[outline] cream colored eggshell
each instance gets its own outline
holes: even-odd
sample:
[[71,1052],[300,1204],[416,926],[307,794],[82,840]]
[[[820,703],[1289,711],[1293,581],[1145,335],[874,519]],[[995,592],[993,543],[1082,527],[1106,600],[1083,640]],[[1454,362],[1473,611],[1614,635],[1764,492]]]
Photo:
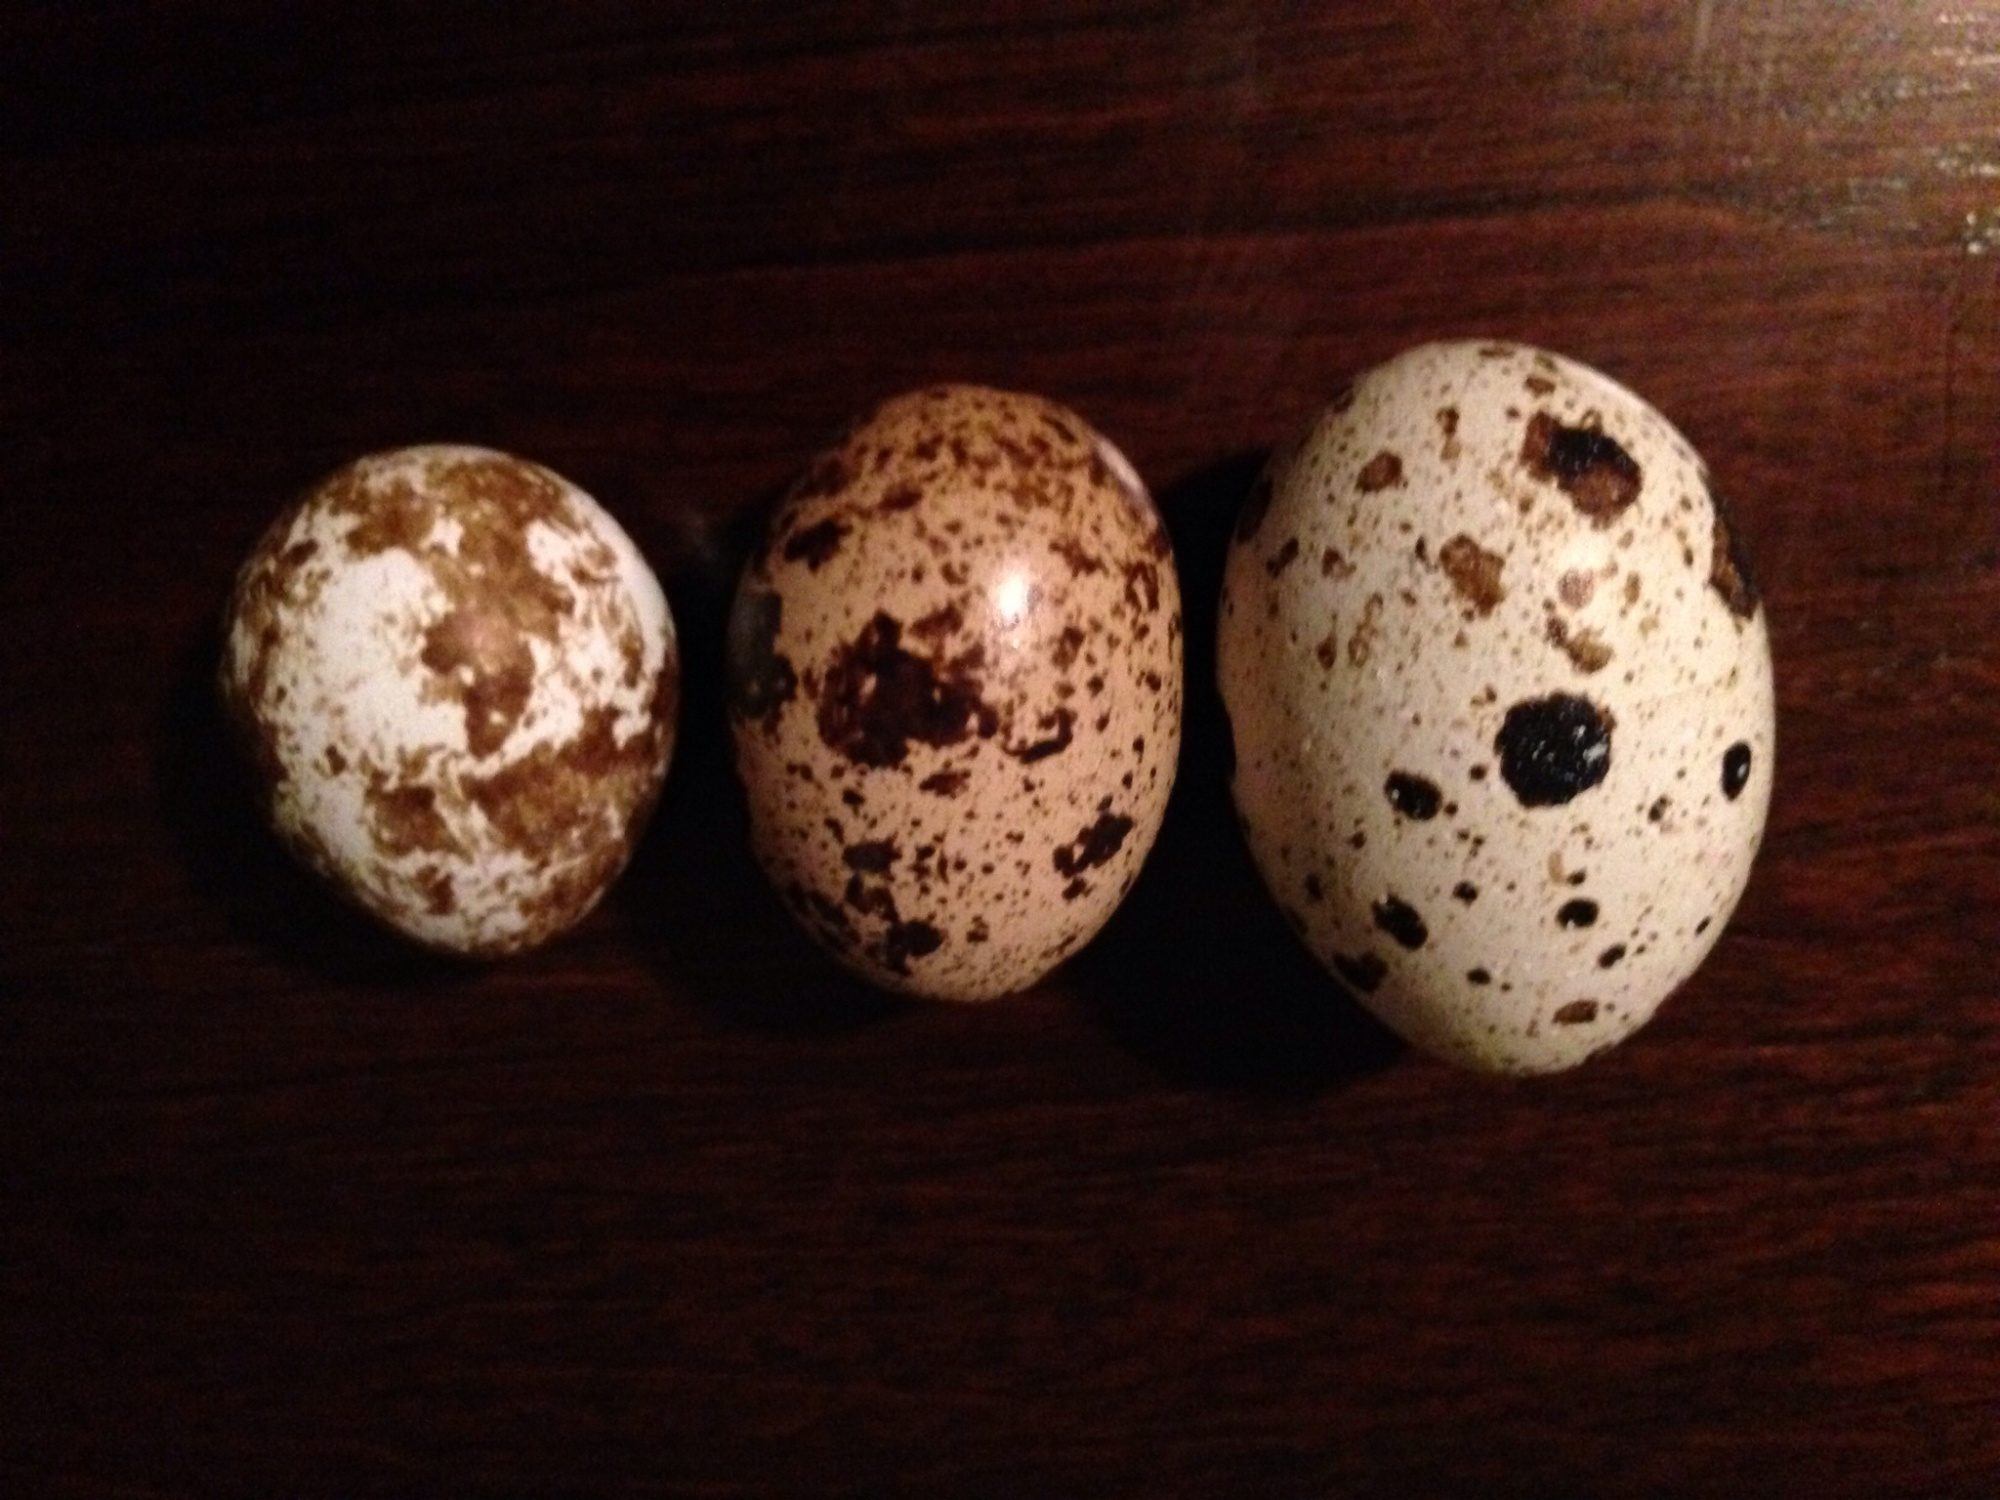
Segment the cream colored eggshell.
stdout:
[[1743,892],[1769,807],[1775,731],[1770,652],[1763,612],[1705,467],[1682,437],[1642,399],[1581,364],[1520,345],[1456,343],[1419,346],[1362,376],[1270,470],[1242,516],[1225,572],[1217,670],[1235,746],[1234,794],[1259,871],[1310,949],[1394,1029],[1431,1052],[1485,1070],[1530,1073],[1568,1068],[1637,1030],[1704,959]]
[[1178,585],[1165,529],[1131,466],[1077,415],[1047,400],[968,386],[944,386],[888,400],[816,461],[782,506],[740,585],[730,628],[731,718],[758,859],[806,928],[848,968],[892,990],[945,1000],[984,1000],[1026,988],[1098,932],[1129,888],[1155,838],[1174,777],[1181,722],[1181,627]]
[[289,847],[358,904],[421,944],[485,956],[530,948],[582,919],[621,869],[657,795],[673,745],[679,666],[674,626],[657,580],[622,528],[585,493],[547,470],[489,449],[435,444],[363,457],[316,487],[275,522],[242,568],[227,615],[222,680],[224,699],[255,759],[271,822]]

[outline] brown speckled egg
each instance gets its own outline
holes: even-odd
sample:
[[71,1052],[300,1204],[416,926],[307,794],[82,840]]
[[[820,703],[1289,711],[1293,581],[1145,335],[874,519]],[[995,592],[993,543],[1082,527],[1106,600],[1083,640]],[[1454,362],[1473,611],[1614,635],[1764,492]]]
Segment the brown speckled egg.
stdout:
[[782,504],[739,586],[729,629],[731,716],[758,860],[805,927],[853,972],[895,991],[943,1000],[986,1000],[1028,987],[1097,932],[1132,884],[1155,838],[1174,775],[1181,722],[1181,634],[1178,587],[1167,535],[1144,488],[1122,456],[1077,415],[1043,398],[948,385],[888,400],[813,463]]
[[1418,347],[1362,376],[1273,462],[1242,513],[1224,578],[1217,668],[1235,745],[1234,797],[1261,875],[1311,950],[1387,1023],[1423,1049],[1479,1069],[1535,1074],[1570,1067],[1637,1030],[1710,951],[1743,891],[1766,819],[1775,742],[1771,662],[1764,616],[1728,512],[1696,453],[1654,408],[1604,376],[1564,358],[1515,344],[1446,343]]
[[278,518],[242,568],[228,612],[221,682],[225,703],[251,751],[270,820],[286,845],[350,899],[417,942],[449,952],[493,956],[532,947],[582,919],[621,869],[658,793],[673,744],[679,670],[674,627],[656,578],[625,533],[589,496],[549,471],[504,454],[464,446],[425,446],[365,457],[333,475]]

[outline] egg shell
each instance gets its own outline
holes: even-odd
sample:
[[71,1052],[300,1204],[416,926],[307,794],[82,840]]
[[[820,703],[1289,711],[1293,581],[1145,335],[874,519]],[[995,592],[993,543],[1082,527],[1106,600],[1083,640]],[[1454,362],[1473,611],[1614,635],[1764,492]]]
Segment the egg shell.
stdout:
[[673,748],[679,669],[675,629],[656,578],[626,534],[586,493],[542,467],[483,448],[434,444],[363,457],[318,485],[273,523],[241,570],[227,614],[221,680],[224,703],[250,752],[270,822],[293,853],[361,907],[416,941],[447,952],[494,956],[533,947],[581,920],[622,868],[657,796]]
[[730,714],[757,858],[805,928],[847,968],[890,990],[947,1001],[983,1001],[1028,987],[1096,934],[1132,884],[1156,835],[1174,776],[1181,726],[1182,652],[1179,591],[1167,534],[1139,478],[1118,451],[1074,412],[1037,397],[963,385],[935,387],[886,401],[815,461],[779,508],[740,585],[729,628]]
[[1710,951],[1744,889],[1769,808],[1775,732],[1771,662],[1764,613],[1727,510],[1687,440],[1641,398],[1586,366],[1522,345],[1466,342],[1422,345],[1368,372],[1330,404],[1300,441],[1278,453],[1242,511],[1225,570],[1217,668],[1236,753],[1233,794],[1259,872],[1308,947],[1377,1015],[1417,1046],[1480,1070],[1534,1074],[1571,1067],[1637,1030]]

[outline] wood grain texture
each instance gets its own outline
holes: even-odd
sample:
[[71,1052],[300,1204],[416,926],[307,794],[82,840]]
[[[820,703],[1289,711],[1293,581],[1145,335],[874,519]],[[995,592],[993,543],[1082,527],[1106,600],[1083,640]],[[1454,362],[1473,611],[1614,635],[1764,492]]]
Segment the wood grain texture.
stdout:
[[[0,18],[0,423],[7,483],[0,540],[0,1486],[8,1495],[1005,1493],[1990,1493],[2000,1452],[2000,9],[1976,4],[1153,4],[561,6],[526,21],[460,2],[384,7],[24,3]],[[1320,976],[1262,895],[1229,816],[1208,654],[1224,534],[1259,459],[1353,371],[1422,338],[1492,333],[1548,344],[1615,373],[1676,418],[1727,486],[1766,583],[1781,698],[1776,804],[1751,892],[1715,957],[1639,1039],[1572,1077],[1509,1087],[1458,1075],[1399,1050]],[[1161,490],[1191,607],[1189,736],[1167,829],[1133,896],[1098,942],[1031,996],[976,1012],[892,1007],[828,970],[755,877],[728,768],[716,680],[722,606],[759,509],[827,434],[869,398],[941,376],[1047,391],[1090,415]],[[359,451],[434,438],[510,447],[574,477],[622,518],[668,581],[691,675],[680,756],[636,868],[574,938],[516,965],[469,971],[411,955],[326,900],[285,865],[232,789],[210,698],[215,618],[235,565],[283,498]]]

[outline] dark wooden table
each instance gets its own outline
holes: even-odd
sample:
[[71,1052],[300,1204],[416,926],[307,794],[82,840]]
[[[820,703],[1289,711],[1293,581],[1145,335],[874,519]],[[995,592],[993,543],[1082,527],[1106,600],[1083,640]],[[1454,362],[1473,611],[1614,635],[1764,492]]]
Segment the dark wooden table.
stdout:
[[[1993,1493],[2000,1446],[2000,7],[1975,4],[1157,4],[557,6],[526,22],[477,5],[29,4],[0,18],[0,987],[0,1493],[32,1495],[1003,1493]],[[1745,905],[1711,962],[1639,1039],[1574,1075],[1527,1085],[1480,1081],[1395,1048],[1319,975],[1264,898],[1229,819],[1210,670],[1222,538],[1260,457],[1354,371],[1420,339],[1476,333],[1539,341],[1612,371],[1670,412],[1713,462],[1763,569],[1779,674],[1781,745],[1771,832]],[[1189,738],[1168,826],[1142,881],[1100,941],[1035,993],[989,1009],[895,1008],[836,975],[794,930],[749,863],[719,715],[719,621],[745,537],[774,490],[867,399],[940,377],[1040,390],[1075,404],[1123,445],[1164,497],[1191,606]],[[576,478],[621,516],[666,578],[688,653],[688,707],[667,801],[630,876],[569,941],[507,967],[463,971],[380,937],[292,874],[231,789],[210,695],[216,615],[236,563],[285,497],[357,452],[440,437],[516,449]]]

